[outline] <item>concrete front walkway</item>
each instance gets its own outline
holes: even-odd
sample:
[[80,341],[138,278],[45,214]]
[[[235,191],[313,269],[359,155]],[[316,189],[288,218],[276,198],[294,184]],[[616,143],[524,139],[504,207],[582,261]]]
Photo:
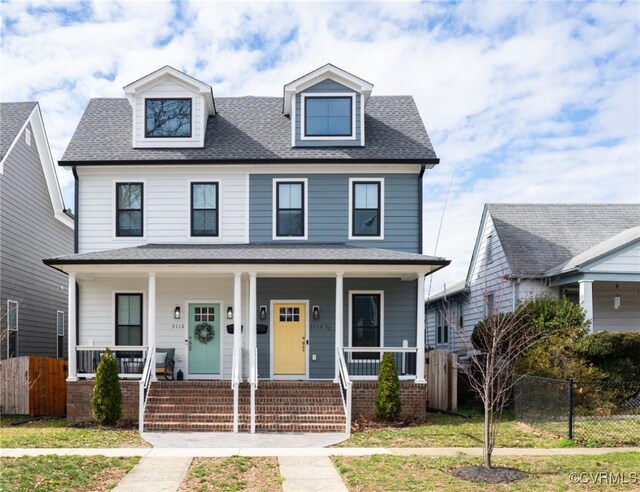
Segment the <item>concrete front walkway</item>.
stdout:
[[175,457],[167,458],[146,456],[142,458],[138,464],[127,474],[113,490],[115,492],[174,492],[178,490],[190,466],[192,459],[191,457]]
[[142,437],[156,448],[209,448],[213,449],[232,448],[321,448],[331,446],[348,439],[349,435],[345,433],[257,433],[253,434],[245,433],[215,432],[143,432]]
[[280,456],[278,459],[281,477],[283,477],[283,492],[348,492],[339,474],[330,458],[325,456],[319,457],[286,457]]

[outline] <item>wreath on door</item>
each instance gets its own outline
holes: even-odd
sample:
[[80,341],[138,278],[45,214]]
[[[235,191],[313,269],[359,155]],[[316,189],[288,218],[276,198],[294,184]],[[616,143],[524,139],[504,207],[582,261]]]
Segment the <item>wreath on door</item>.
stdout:
[[194,334],[196,339],[201,343],[206,344],[214,339],[215,334],[214,327],[210,324],[206,322],[199,323],[201,324],[196,325]]

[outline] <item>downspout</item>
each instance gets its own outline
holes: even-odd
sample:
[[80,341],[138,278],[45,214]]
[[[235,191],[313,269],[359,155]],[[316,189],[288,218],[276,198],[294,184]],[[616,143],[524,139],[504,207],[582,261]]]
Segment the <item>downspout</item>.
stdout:
[[79,235],[78,231],[79,219],[79,207],[78,209],[79,201],[79,181],[76,166],[72,166],[72,171],[74,178],[74,214],[75,218],[74,229],[74,253],[77,254],[79,250],[78,245],[78,239]]

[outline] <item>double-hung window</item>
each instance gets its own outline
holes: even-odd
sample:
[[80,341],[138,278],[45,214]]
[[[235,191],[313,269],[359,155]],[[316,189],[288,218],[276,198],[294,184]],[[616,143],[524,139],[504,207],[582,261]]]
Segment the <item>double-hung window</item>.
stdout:
[[7,300],[7,355],[9,358],[18,356],[18,338],[19,316],[19,302],[12,300]]
[[115,337],[116,345],[135,346],[141,346],[143,339],[142,335],[143,331],[142,312],[143,308],[142,299],[142,294],[136,293],[116,293],[115,304],[116,316]]
[[349,96],[314,97],[306,96],[304,100],[304,137],[351,137],[353,134],[353,98]]
[[214,237],[219,235],[219,230],[218,225],[219,221],[218,208],[218,182],[193,182],[191,185],[191,236],[201,236]]
[[191,124],[192,120],[192,102],[191,98],[147,98],[145,101],[145,138],[178,138],[183,137],[187,138],[192,136]]
[[65,327],[64,329],[65,319],[65,315],[64,311],[57,311],[56,321],[57,343],[57,358],[64,358],[64,335]]
[[274,236],[277,238],[298,238],[302,239],[306,238],[306,213],[305,206],[306,180],[284,180],[282,181],[275,181],[275,227]]
[[116,183],[116,236],[121,237],[143,237],[143,183]]
[[[354,347],[380,347],[382,339],[382,297],[380,293],[353,293],[351,297],[351,345]],[[381,356],[378,352],[373,353],[367,352],[354,352],[351,359],[360,360],[377,360]]]
[[372,181],[358,180],[351,180],[351,191],[350,196],[351,210],[350,214],[351,230],[350,232],[351,238],[381,238],[383,230],[382,206],[383,198],[382,194],[383,180]]

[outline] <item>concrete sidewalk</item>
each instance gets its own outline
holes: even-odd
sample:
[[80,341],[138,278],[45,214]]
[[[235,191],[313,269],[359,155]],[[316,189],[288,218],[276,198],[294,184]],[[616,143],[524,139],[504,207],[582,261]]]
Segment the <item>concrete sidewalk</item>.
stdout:
[[[112,457],[117,456],[166,457],[221,457],[238,456],[259,457],[266,456],[281,457],[362,456],[381,454],[404,456],[415,455],[436,457],[464,455],[473,456],[482,456],[482,448],[461,448],[457,447],[447,448],[302,448],[298,447],[280,448],[253,448],[230,447],[226,448],[68,448],[14,448],[0,449],[0,457],[11,457],[53,455],[80,455],[91,456],[100,455]],[[635,452],[640,453],[640,447],[625,447],[621,448],[498,448],[494,449],[494,456],[558,456],[591,455],[605,454],[619,452]]]
[[174,492],[178,490],[190,466],[192,459],[191,457],[175,457],[167,458],[146,456],[142,458],[138,464],[125,476],[113,490],[115,492]]

